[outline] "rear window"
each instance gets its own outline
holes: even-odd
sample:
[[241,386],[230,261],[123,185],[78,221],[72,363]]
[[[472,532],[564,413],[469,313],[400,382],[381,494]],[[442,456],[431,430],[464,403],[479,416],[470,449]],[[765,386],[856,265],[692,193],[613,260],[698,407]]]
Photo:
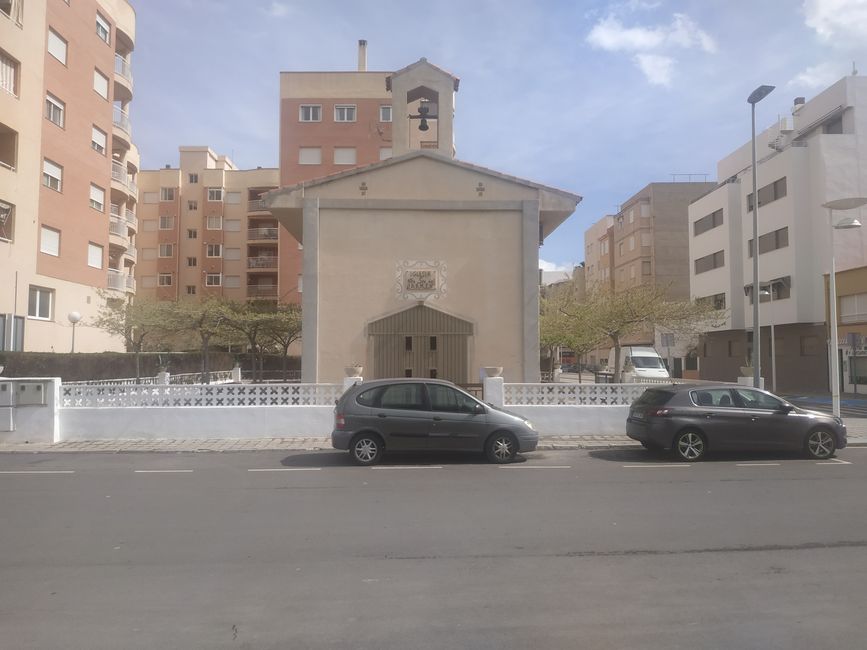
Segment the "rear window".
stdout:
[[657,389],[647,389],[635,402],[636,405],[659,406],[666,404],[671,399],[674,394],[673,392]]
[[379,386],[362,391],[356,398],[357,403],[364,406],[375,406],[378,400],[379,395],[381,392],[383,387]]

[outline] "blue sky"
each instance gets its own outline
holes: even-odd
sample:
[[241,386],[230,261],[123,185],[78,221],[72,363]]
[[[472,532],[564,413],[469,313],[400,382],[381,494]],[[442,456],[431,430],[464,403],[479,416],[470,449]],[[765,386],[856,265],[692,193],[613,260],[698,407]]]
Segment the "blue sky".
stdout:
[[395,70],[424,57],[462,79],[456,107],[457,158],[583,195],[575,214],[546,241],[540,252],[543,269],[568,268],[583,259],[583,231],[650,182],[672,180],[672,174],[703,174],[716,181],[716,161],[750,139],[748,95],[759,84],[776,85],[776,90],[758,106],[757,120],[760,130],[789,113],[794,96],[811,97],[856,67],[867,75],[867,0],[626,0],[619,2],[548,0],[443,0],[421,3],[392,0],[132,0],[137,13],[136,49],[133,59],[136,88],[131,117],[145,170],[177,163],[179,145],[208,145],[243,168],[277,166],[279,73],[283,70],[355,70],[358,38],[368,40],[368,70]]

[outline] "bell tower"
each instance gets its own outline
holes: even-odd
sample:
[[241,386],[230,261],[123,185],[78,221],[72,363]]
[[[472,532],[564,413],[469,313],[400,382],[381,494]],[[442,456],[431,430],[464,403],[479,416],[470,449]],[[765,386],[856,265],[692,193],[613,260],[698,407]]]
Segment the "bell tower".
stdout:
[[455,94],[459,86],[459,79],[421,58],[420,60],[386,77],[386,89],[392,93],[393,113],[392,135],[393,155],[397,156],[420,149],[432,150],[451,158],[455,158],[454,129]]

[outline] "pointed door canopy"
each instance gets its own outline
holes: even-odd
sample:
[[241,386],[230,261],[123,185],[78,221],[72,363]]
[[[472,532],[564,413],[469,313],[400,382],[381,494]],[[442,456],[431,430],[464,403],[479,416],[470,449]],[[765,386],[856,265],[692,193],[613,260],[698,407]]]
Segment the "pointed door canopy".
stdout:
[[[490,181],[505,181],[507,186],[517,187],[524,200],[539,200],[540,237],[547,237],[572,214],[582,196],[458,160],[426,150],[417,150],[403,155],[269,192],[263,196],[266,207],[299,242],[303,243],[303,208],[305,199],[357,199],[363,201],[429,199],[466,201],[468,206],[475,201],[498,201],[497,191],[492,188],[479,192],[480,186],[493,185]],[[408,185],[393,186],[390,194],[380,193],[379,188],[388,184],[379,182],[379,176],[386,178],[397,172],[406,167],[409,177],[427,179],[422,188]],[[437,196],[427,195],[437,176],[448,180],[450,187],[448,193]],[[365,189],[363,197],[360,189],[363,185]]]

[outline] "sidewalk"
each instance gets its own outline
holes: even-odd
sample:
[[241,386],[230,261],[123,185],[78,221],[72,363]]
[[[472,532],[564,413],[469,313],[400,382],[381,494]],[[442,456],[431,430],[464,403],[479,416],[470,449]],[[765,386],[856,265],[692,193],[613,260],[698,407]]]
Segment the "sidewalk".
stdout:
[[[305,451],[332,450],[329,437],[292,437],[287,438],[231,439],[182,439],[71,441],[53,444],[47,443],[0,443],[0,453],[98,452],[107,453],[134,452],[215,452],[285,450],[301,450]],[[575,436],[541,435],[538,450],[596,449],[631,447],[641,447],[625,435],[587,435]],[[847,420],[849,446],[867,447],[867,418]]]

